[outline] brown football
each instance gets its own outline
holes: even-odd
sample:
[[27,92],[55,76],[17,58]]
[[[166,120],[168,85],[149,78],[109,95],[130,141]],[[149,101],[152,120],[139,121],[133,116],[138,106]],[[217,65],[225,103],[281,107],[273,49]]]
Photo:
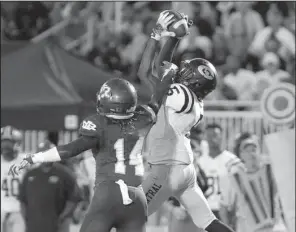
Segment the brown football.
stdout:
[[169,10],[166,12],[169,12],[169,15],[173,14],[175,19],[175,21],[168,26],[168,31],[173,32],[176,34],[176,37],[181,37],[185,36],[188,32],[188,25],[186,19],[184,19],[182,15],[177,11],[173,10]]

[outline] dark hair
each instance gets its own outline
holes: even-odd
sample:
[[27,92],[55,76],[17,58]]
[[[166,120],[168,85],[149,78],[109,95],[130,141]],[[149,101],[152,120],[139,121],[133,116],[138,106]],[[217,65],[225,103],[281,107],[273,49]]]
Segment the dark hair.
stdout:
[[252,137],[254,135],[250,132],[244,132],[240,134],[239,134],[235,140],[234,146],[234,150],[233,148],[235,155],[237,155],[240,159],[240,146],[243,141],[247,139]]
[[50,142],[56,146],[58,145],[59,137],[59,133],[56,131],[49,131],[47,134],[47,138],[49,142]]
[[220,130],[222,133],[222,128],[219,124],[215,123],[210,123],[212,124],[207,124],[206,126],[206,130],[211,129],[216,129],[216,128]]
[[287,2],[281,1],[274,1],[276,2],[271,2],[269,8],[273,6],[274,4],[283,17],[288,17],[289,15],[289,8]]

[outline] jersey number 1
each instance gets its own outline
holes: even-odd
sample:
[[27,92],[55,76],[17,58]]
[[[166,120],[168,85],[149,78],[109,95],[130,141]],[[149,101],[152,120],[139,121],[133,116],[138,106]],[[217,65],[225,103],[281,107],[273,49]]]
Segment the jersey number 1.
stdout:
[[[139,138],[141,139],[138,139],[129,156],[129,165],[135,166],[135,175],[139,176],[143,176],[144,174],[144,168],[143,161],[141,155],[142,146],[144,141],[144,138]],[[124,153],[124,139],[122,138],[116,141],[114,145],[114,148],[116,152],[117,163],[115,165],[115,172],[119,174],[126,174],[126,169]]]

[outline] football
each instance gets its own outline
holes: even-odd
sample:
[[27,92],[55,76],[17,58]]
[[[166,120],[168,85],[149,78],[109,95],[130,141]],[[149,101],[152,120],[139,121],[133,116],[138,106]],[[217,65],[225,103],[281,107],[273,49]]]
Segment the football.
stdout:
[[173,32],[176,34],[176,37],[181,37],[185,36],[188,32],[188,25],[187,21],[178,11],[172,10],[168,10],[169,14],[169,15],[173,14],[176,20],[168,26],[168,31]]

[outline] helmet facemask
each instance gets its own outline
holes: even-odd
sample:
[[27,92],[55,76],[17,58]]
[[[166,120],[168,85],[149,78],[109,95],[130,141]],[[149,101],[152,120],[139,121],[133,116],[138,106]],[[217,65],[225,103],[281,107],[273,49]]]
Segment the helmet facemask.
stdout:
[[181,62],[181,68],[177,75],[176,82],[182,84],[186,86],[190,89],[196,94],[196,92],[195,90],[200,84],[197,78],[195,78],[195,70],[192,68],[187,60]]
[[197,62],[194,60],[186,60],[181,62],[181,68],[179,73],[178,74],[176,82],[177,82],[186,86],[196,95],[198,99],[202,100],[207,95],[215,89],[216,85],[216,80],[209,68],[203,63],[197,64],[193,62]]

